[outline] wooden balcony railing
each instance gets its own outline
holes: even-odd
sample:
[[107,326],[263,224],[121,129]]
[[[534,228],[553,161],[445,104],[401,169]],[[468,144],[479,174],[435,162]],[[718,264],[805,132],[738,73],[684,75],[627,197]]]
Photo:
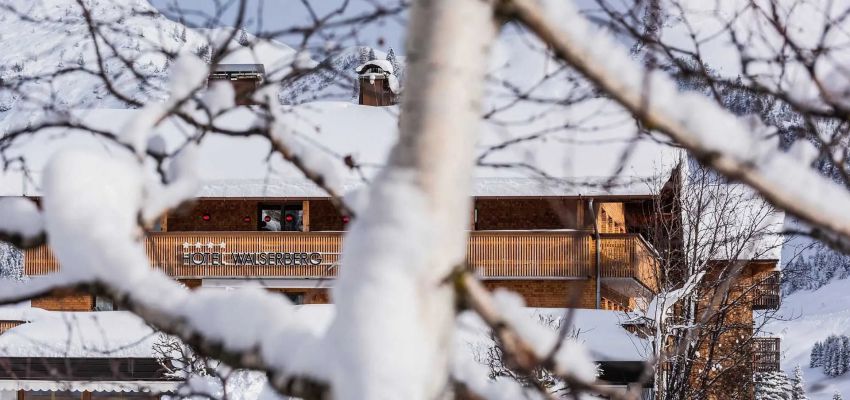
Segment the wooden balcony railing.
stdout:
[[[337,274],[342,238],[342,232],[164,232],[148,234],[146,250],[152,264],[172,276],[182,278],[219,277],[296,278],[332,278]],[[595,248],[593,234],[576,231],[471,231],[468,246],[468,265],[480,276],[491,279],[540,278],[585,278],[594,276]],[[657,261],[639,235],[629,234],[607,235],[601,237],[601,258],[602,276],[608,278],[633,278],[649,288],[655,288]],[[25,272],[29,275],[41,275],[58,270],[58,264],[46,246],[25,251]],[[237,255],[247,253],[271,253],[264,256],[274,262],[236,264],[228,261]],[[279,252],[310,255],[317,253],[312,259],[284,265]],[[190,260],[195,252],[198,260]],[[206,253],[219,255],[202,255]]]
[[753,366],[754,372],[775,372],[780,370],[780,338],[768,337],[754,337],[752,342]]
[[760,278],[756,277],[757,281],[753,290],[753,297],[752,310],[775,310],[780,307],[781,297],[780,287],[781,283],[779,271],[771,271],[768,276]]
[[468,265],[480,276],[486,278],[505,278],[536,277],[563,278],[585,278],[592,275],[595,249],[592,235],[584,232],[530,231],[472,231],[468,245]]
[[601,277],[606,278],[633,278],[654,292],[658,291],[659,264],[657,255],[639,234],[604,234],[600,236],[601,262]]

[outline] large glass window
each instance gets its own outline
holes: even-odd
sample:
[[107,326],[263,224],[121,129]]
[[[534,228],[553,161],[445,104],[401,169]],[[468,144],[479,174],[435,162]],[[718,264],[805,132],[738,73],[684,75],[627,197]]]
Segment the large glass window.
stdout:
[[303,210],[301,202],[295,204],[273,205],[261,205],[259,211],[258,226],[258,230],[265,231],[303,231]]

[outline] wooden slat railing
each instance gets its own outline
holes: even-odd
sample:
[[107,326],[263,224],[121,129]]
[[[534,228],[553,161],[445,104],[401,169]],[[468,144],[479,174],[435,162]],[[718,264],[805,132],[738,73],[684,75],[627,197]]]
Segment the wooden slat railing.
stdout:
[[586,232],[504,231],[475,231],[470,233],[468,248],[468,264],[480,277],[491,278],[546,277],[551,278],[586,278],[593,274],[594,251],[593,236]]
[[[328,278],[336,276],[342,242],[342,232],[163,232],[149,234],[146,243],[146,250],[152,264],[172,276],[183,278],[206,277],[307,277]],[[578,231],[471,231],[468,246],[468,264],[475,272],[486,278],[586,278],[594,275],[595,257],[594,237],[591,233]],[[602,264],[603,277],[634,278],[650,288],[655,288],[657,260],[638,234],[607,234],[601,236]],[[200,244],[203,252],[212,244],[214,251],[228,254],[232,252],[319,252],[323,261],[318,265],[185,265],[182,258],[184,243],[193,247]],[[42,275],[58,270],[58,264],[47,246],[25,251],[25,272],[29,275]],[[224,249],[219,248],[222,242],[226,245]]]
[[781,302],[781,279],[779,271],[772,271],[763,277],[756,277],[757,280],[753,289],[753,301],[752,308],[755,310],[774,310],[779,309]]
[[637,280],[654,292],[658,291],[659,264],[657,256],[648,244],[637,234],[602,234],[600,236],[601,262],[602,278],[632,278]]
[[754,337],[752,343],[753,365],[755,372],[775,372],[780,370],[780,338],[770,337]]

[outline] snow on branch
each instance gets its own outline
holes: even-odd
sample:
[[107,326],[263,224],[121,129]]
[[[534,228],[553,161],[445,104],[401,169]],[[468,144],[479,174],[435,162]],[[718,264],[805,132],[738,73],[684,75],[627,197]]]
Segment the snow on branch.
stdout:
[[0,240],[8,241],[20,247],[25,248],[34,247],[44,243],[45,239],[44,234],[44,224],[42,216],[36,205],[32,200],[25,198],[0,198]]
[[631,58],[627,50],[605,34],[591,27],[590,23],[574,9],[571,3],[560,1],[547,2],[548,8],[534,0],[512,0],[504,4],[502,11],[523,23],[554,51],[556,55],[581,73],[599,88],[641,120],[647,127],[668,135],[704,164],[732,179],[741,181],[754,188],[770,203],[811,224],[842,236],[846,240],[850,240],[850,214],[845,213],[850,207],[850,193],[806,166],[804,162],[777,150],[776,143],[763,139],[772,132],[756,121],[743,121],[698,93],[680,93],[673,82],[660,71],[647,71]]
[[[596,373],[596,367],[584,348],[575,343],[568,343],[554,332],[541,327],[528,324],[527,319],[522,312],[522,301],[513,294],[505,292],[492,296],[482,284],[467,271],[459,270],[452,277],[458,295],[464,305],[475,311],[492,330],[495,338],[503,352],[504,362],[520,373],[532,376],[535,368],[542,367],[552,372],[566,383],[573,393],[587,392],[604,396],[611,399],[633,399],[636,394],[629,391],[623,392],[599,385],[594,380]],[[544,387],[535,387],[541,393],[547,393]],[[566,325],[560,329],[570,329]]]

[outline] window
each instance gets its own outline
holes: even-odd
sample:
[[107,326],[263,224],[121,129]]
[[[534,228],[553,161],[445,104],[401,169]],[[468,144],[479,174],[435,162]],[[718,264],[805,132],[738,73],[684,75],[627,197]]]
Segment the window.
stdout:
[[284,292],[284,294],[293,304],[298,305],[304,304],[304,298],[305,296],[303,292]]
[[114,311],[115,307],[111,299],[105,297],[97,296],[95,298],[95,311]]
[[262,205],[259,207],[258,230],[265,231],[303,231],[303,210],[301,202],[296,204],[274,205]]

